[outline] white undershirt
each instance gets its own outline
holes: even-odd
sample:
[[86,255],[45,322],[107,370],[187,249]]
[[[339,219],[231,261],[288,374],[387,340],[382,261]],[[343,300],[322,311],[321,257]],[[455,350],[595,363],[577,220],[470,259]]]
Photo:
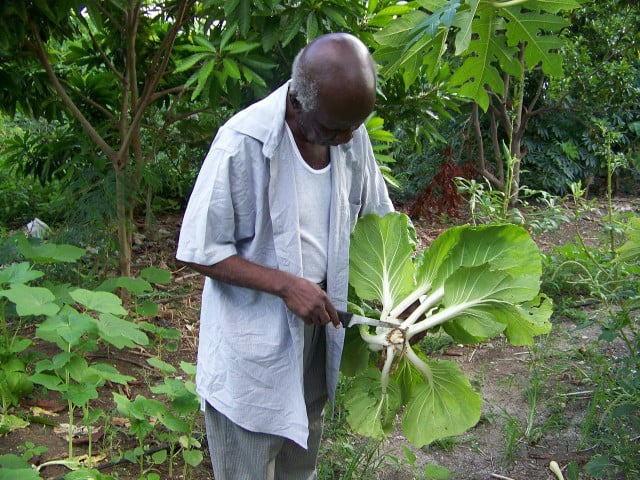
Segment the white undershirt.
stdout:
[[332,186],[331,177],[331,164],[319,170],[312,169],[303,159],[298,149],[291,131],[287,124],[286,128],[288,141],[287,150],[295,156],[293,176],[295,180],[299,212],[299,217],[303,270],[303,277],[311,281],[318,282],[326,281],[331,195]]

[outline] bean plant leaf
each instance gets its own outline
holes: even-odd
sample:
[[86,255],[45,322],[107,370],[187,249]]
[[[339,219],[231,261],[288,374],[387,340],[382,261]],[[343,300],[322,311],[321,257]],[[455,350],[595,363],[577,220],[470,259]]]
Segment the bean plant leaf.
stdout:
[[45,274],[38,270],[32,270],[30,262],[21,262],[4,267],[0,271],[0,285],[15,284],[19,283],[23,284],[41,277]]
[[55,297],[49,289],[42,287],[34,287],[22,284],[12,284],[9,290],[0,291],[0,296],[4,296],[14,303],[19,316],[40,315],[54,315],[61,309],[55,302]]
[[171,272],[165,269],[154,267],[147,267],[140,272],[140,276],[144,279],[151,283],[162,284],[168,284],[171,279]]
[[116,281],[117,288],[118,287],[124,288],[130,292],[135,295],[140,295],[144,293],[153,291],[153,288],[150,283],[145,280],[141,278],[123,277],[119,277]]
[[71,297],[77,302],[92,310],[102,313],[109,313],[115,315],[126,315],[127,311],[123,308],[121,299],[112,293],[99,291],[94,291],[78,288],[69,292]]
[[140,326],[128,319],[122,319],[114,315],[108,313],[104,313],[99,316],[97,323],[99,334],[101,339],[119,349],[126,348],[134,348],[138,345],[146,346],[149,342],[149,338],[140,328]]
[[184,462],[193,467],[197,467],[203,460],[203,455],[201,450],[191,449],[187,449],[182,452]]
[[70,401],[77,406],[87,405],[90,400],[94,400],[98,398],[98,392],[94,385],[86,383],[73,383],[68,386],[67,391],[62,394],[60,398]]
[[103,380],[124,385],[128,383],[136,380],[136,378],[131,376],[122,374],[113,366],[109,364],[103,363],[94,363],[91,367]]
[[64,244],[43,243],[38,245],[33,244],[25,237],[17,237],[18,250],[21,254],[37,263],[44,263],[67,262],[71,263],[75,262],[87,253],[84,249],[72,245]]
[[[0,456],[0,480],[12,480],[16,479],[27,480],[41,480],[42,478],[36,469],[34,469],[31,464],[22,457],[14,454],[6,454]],[[15,417],[10,416],[2,420],[8,421]]]
[[97,331],[94,319],[88,315],[78,312],[69,307],[65,307],[58,315],[51,316],[38,325],[36,332],[36,336],[41,339],[55,343],[61,350],[66,351],[70,346],[75,347],[86,335],[94,333]]

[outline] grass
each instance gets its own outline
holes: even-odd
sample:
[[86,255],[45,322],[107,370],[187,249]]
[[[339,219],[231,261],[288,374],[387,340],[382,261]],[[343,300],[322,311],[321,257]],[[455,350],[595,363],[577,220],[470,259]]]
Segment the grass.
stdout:
[[[340,385],[334,414],[328,415],[320,456],[319,479],[379,479],[382,471],[400,478],[466,478],[450,464],[451,471],[437,465],[434,459],[459,458],[462,451],[468,457],[489,458],[505,469],[514,468],[531,447],[546,448],[551,437],[568,432],[578,426],[575,458],[569,458],[562,464],[567,480],[584,479],[639,478],[640,398],[638,318],[638,263],[612,264],[611,256],[593,246],[594,251],[585,252],[586,245],[579,243],[557,249],[546,257],[544,290],[555,299],[554,328],[552,334],[540,340],[527,356],[518,356],[524,363],[526,374],[513,375],[498,382],[489,378],[488,362],[483,361],[473,380],[475,389],[482,391],[489,387],[489,382],[521,394],[520,411],[496,410],[484,412],[480,424],[465,435],[436,442],[416,454],[402,447],[391,450],[388,443],[360,437],[351,433],[341,406],[345,397]],[[85,268],[39,265],[46,273],[47,281],[96,284],[94,271],[87,272]],[[116,429],[105,415],[103,419],[105,433],[99,449],[112,452],[121,447],[124,434]],[[428,355],[443,355],[452,345],[449,336],[426,336],[421,346]],[[158,343],[149,347],[149,352],[160,357],[171,350],[161,332],[156,332]],[[492,430],[500,443],[491,450],[483,443],[482,430]],[[507,346],[498,344],[478,346],[478,350],[495,348],[496,353],[508,351]],[[468,351],[459,361],[464,364],[479,361]],[[42,446],[24,444],[24,457]],[[169,292],[174,296],[183,294],[186,287],[177,285]],[[13,254],[7,242],[0,242],[0,253]],[[156,301],[167,296],[163,290],[144,300]],[[152,384],[140,374],[140,379]],[[18,323],[8,322],[11,328]]]

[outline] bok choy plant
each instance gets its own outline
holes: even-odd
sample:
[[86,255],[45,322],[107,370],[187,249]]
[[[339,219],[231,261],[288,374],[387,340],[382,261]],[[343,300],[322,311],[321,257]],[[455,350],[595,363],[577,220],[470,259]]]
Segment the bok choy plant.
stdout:
[[481,398],[455,363],[427,358],[414,343],[423,336],[443,329],[457,344],[474,344],[503,334],[512,345],[530,345],[536,336],[550,332],[551,300],[540,293],[541,257],[536,245],[524,229],[514,225],[490,225],[453,227],[441,234],[427,250],[416,253],[416,233],[407,215],[393,212],[384,216],[368,215],[359,220],[352,237],[350,253],[350,311],[396,324],[395,328],[374,327],[360,325],[347,331],[341,372],[352,379],[346,396],[345,407],[349,424],[359,434],[383,439],[394,428],[397,415],[403,409],[402,426],[406,439],[419,448],[438,439],[463,433],[478,422],[481,412]]

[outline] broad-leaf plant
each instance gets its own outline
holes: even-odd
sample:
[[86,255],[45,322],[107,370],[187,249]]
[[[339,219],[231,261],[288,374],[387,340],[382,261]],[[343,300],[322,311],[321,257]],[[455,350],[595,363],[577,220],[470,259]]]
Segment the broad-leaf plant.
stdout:
[[396,324],[395,328],[360,326],[348,330],[341,372],[351,378],[345,402],[348,423],[357,433],[382,439],[395,428],[397,415],[402,411],[402,429],[407,439],[416,446],[422,446],[442,438],[460,434],[477,424],[481,413],[481,398],[456,363],[425,357],[415,339],[437,332],[444,332],[458,344],[474,344],[500,336],[517,346],[533,344],[534,336],[549,333],[552,302],[540,292],[541,256],[536,245],[524,228],[513,225],[460,226],[446,230],[426,250],[416,253],[416,233],[406,214],[393,212],[384,216],[368,215],[359,220],[352,237],[350,253],[350,311]]

